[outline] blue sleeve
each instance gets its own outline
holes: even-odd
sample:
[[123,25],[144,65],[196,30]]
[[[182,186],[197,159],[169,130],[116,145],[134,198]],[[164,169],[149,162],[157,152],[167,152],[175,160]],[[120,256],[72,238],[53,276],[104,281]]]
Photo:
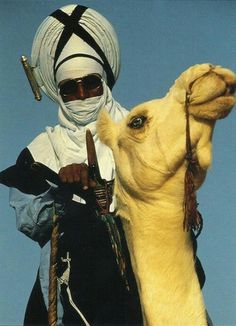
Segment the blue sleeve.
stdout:
[[38,242],[43,242],[47,241],[50,237],[51,230],[52,224],[52,216],[54,211],[53,204],[54,201],[51,192],[51,188],[45,192],[37,196],[29,194],[24,193],[15,188],[10,188],[10,206],[14,208],[16,215],[16,221],[17,229],[25,234],[32,239]]

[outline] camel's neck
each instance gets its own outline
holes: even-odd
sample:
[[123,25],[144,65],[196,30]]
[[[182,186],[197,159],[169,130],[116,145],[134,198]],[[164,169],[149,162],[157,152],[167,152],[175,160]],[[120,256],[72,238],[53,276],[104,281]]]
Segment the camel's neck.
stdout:
[[[155,191],[151,190],[147,192],[145,188],[136,194],[132,193],[123,188],[120,184],[119,179],[116,179],[115,190],[117,201],[118,214],[132,222],[132,224],[142,225],[142,229],[150,219],[154,225],[155,223],[155,230],[166,228],[169,229],[170,225],[174,223],[176,227],[181,227],[180,225],[183,218],[184,185],[184,168],[181,172],[169,177],[168,181],[163,183],[159,189]],[[176,229],[173,230],[175,233]]]
[[132,263],[139,289],[143,309],[146,321],[149,326],[168,325],[206,325],[205,318],[205,310],[199,284],[197,278],[195,271],[192,245],[189,233],[183,230],[183,210],[181,198],[173,204],[164,201],[148,203],[143,203],[136,201],[129,206],[129,216],[130,220],[124,219],[123,223]]
[[[193,253],[192,252],[192,245],[189,232],[184,231],[183,226],[184,216],[182,204],[176,205],[163,202],[159,203],[157,201],[155,206],[147,204],[143,205],[136,203],[135,207],[131,205],[129,208],[129,220],[124,219],[123,222],[128,241],[136,257],[142,252],[142,258],[149,259],[153,259],[149,254],[154,252],[156,256],[155,261],[158,262],[158,270],[161,271],[161,268],[166,269],[166,262],[172,269],[179,257],[182,262],[184,257],[178,255],[179,252],[188,252],[190,258],[185,258],[192,260]],[[178,263],[179,269],[181,266],[181,262]]]

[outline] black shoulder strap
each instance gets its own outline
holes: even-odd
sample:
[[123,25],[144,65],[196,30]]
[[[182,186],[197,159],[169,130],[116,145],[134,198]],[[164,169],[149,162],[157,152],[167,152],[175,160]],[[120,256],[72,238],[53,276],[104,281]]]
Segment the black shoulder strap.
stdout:
[[51,16],[55,18],[59,21],[65,26],[58,43],[55,55],[54,66],[54,75],[57,68],[56,63],[63,49],[73,33],[81,38],[88,44],[93,48],[103,61],[103,66],[107,76],[107,80],[109,88],[112,89],[115,83],[114,75],[109,63],[104,53],[100,47],[89,33],[81,26],[78,23],[82,15],[86,11],[87,7],[77,5],[69,17],[66,13],[65,13],[59,9],[52,13]]

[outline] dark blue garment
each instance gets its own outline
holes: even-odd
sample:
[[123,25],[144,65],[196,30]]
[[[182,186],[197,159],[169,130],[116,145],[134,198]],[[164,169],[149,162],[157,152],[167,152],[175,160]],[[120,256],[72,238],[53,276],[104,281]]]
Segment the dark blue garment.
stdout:
[[[60,223],[63,234],[59,241],[59,253],[58,257],[59,269],[59,274],[62,274],[67,265],[61,261],[60,257],[66,257],[67,252],[70,252],[71,264],[71,271],[69,285],[73,299],[88,321],[92,325],[142,325],[141,309],[135,279],[133,274],[122,228],[119,218],[116,218],[117,225],[122,240],[123,252],[125,256],[127,265],[127,276],[130,287],[130,291],[127,290],[126,285],[120,273],[111,244],[105,223],[91,211],[88,206],[71,201],[67,208],[66,214]],[[80,317],[69,303],[66,291],[62,289],[62,293],[64,309],[64,320],[65,324],[74,324],[78,325],[81,321]]]
[[[118,217],[116,221],[122,239],[123,251],[126,259],[127,267],[127,277],[131,291],[127,290],[125,282],[121,276],[104,222],[94,215],[86,205],[81,204],[71,201],[65,215],[61,221],[60,228],[63,233],[59,240],[58,261],[58,276],[59,278],[68,266],[62,262],[61,257],[65,258],[68,252],[70,253],[71,263],[71,270],[69,282],[70,291],[74,302],[83,314],[90,325],[123,325],[142,325],[142,319],[141,310],[138,293],[135,280],[130,263],[129,254],[127,249],[121,224]],[[47,325],[47,315],[38,279],[37,279],[27,307],[24,326],[35,325]],[[72,306],[69,301],[66,286],[62,285],[61,291],[61,295],[64,312],[63,321],[64,325],[84,325],[80,316]]]

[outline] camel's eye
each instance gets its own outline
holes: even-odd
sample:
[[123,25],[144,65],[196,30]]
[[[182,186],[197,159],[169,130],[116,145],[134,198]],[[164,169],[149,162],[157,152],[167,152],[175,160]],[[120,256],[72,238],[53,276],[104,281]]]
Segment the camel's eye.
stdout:
[[138,116],[136,116],[132,118],[128,124],[128,127],[135,129],[137,129],[142,128],[147,119],[148,118],[142,115]]

